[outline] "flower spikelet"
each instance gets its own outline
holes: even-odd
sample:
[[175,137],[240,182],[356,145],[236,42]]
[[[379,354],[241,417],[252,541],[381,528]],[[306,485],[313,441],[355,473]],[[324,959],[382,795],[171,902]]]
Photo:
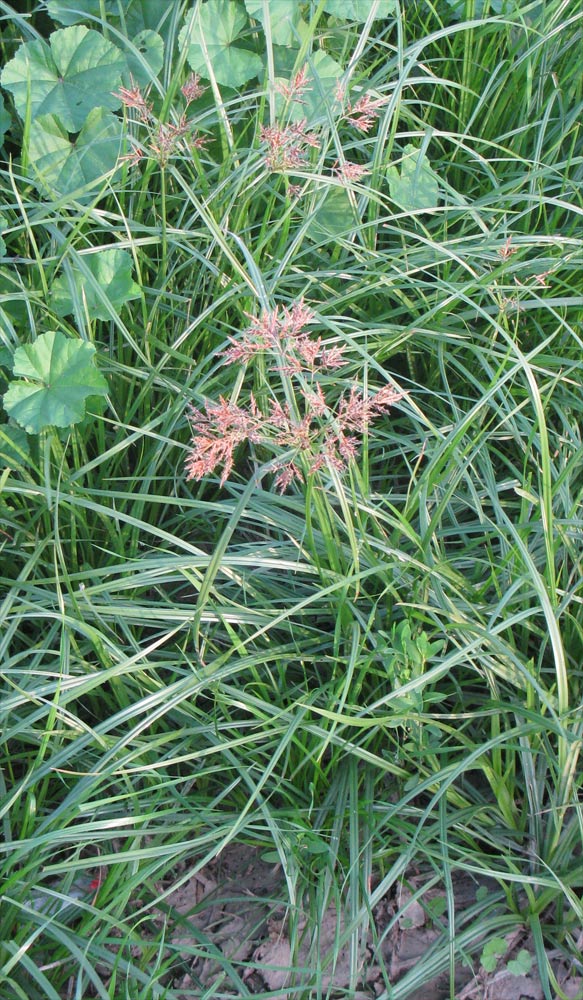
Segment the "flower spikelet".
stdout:
[[369,404],[369,408],[372,415],[376,415],[384,412],[391,408],[394,404],[403,398],[406,394],[403,390],[399,390],[393,385],[387,384],[380,389],[372,398]]
[[348,123],[352,125],[360,131],[367,134],[372,128],[378,116],[380,108],[387,104],[387,98],[372,98],[369,94],[365,94],[353,105],[348,103],[346,112],[343,114]]
[[188,414],[193,433],[192,449],[186,463],[187,480],[194,479],[199,480],[222,464],[223,470],[220,482],[223,486],[229,476],[233,466],[235,448],[244,441],[257,442],[262,438],[259,430],[261,418],[252,399],[251,412],[247,411],[221,397],[219,403],[205,403],[205,413],[193,407]]
[[142,94],[140,88],[131,77],[129,88],[120,87],[119,92],[112,95],[119,99],[126,108],[136,110],[141,121],[146,122],[150,119],[152,112],[152,105]]
[[346,183],[356,182],[360,181],[363,177],[370,173],[369,169],[363,165],[345,160],[341,162],[337,160],[334,164],[332,169],[339,179]]
[[306,103],[301,100],[303,93],[307,90],[313,89],[308,86],[308,68],[305,64],[294,76],[288,85],[280,80],[276,85],[276,90],[283,95],[286,99],[294,101],[298,103]]
[[[264,310],[259,317],[248,315],[250,324],[243,334],[241,340],[229,337],[231,347],[222,353],[228,363],[246,363],[259,353],[272,352],[279,354],[286,351],[286,340],[303,341],[308,336],[305,327],[312,322],[314,315],[301,299],[290,308],[276,306],[274,310]],[[286,357],[286,363],[281,370],[297,372],[302,368]]]
[[279,471],[274,481],[274,485],[278,491],[283,494],[290,484],[295,481],[304,482],[304,478],[302,473],[295,463],[291,462],[281,466]]
[[200,76],[196,73],[191,73],[187,80],[180,89],[186,101],[187,105],[201,96],[208,88],[200,83]]
[[347,364],[341,346],[323,347],[321,337],[310,336],[309,326],[315,318],[312,311],[301,298],[291,305],[264,310],[257,316],[248,315],[248,325],[239,339],[229,338],[230,346],[222,353],[227,363],[246,363],[262,352],[276,359],[276,371],[289,377],[284,386],[272,386],[268,405],[260,408],[251,392],[245,405],[238,405],[222,395],[217,402],[207,401],[202,409],[191,408],[189,418],[192,428],[192,445],[186,464],[187,478],[199,480],[221,467],[221,486],[233,471],[235,449],[241,444],[258,444],[274,456],[270,464],[275,473],[274,485],[279,492],[323,470],[333,473],[342,473],[351,461],[357,458],[362,436],[367,433],[370,423],[388,411],[405,393],[389,382],[375,393],[365,395],[360,387],[354,384],[339,396],[336,388],[327,389],[333,381],[326,373]]
[[343,358],[345,347],[334,347],[329,349],[323,348],[320,353],[320,365],[326,369],[337,369],[344,366],[349,363]]
[[320,418],[329,412],[328,405],[321,386],[318,382],[313,391],[303,390],[303,396],[306,404],[306,408],[316,417]]
[[306,120],[301,121],[282,127],[278,125],[270,126],[261,126],[260,133],[261,140],[266,143],[268,148],[265,158],[268,169],[272,171],[288,171],[301,168],[305,164],[306,154],[306,147],[319,148],[320,140],[314,132],[308,130]]

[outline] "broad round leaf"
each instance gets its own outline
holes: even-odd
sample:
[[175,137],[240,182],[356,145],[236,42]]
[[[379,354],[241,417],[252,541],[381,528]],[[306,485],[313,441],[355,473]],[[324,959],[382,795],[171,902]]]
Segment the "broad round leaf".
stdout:
[[411,144],[406,145],[401,165],[388,167],[387,174],[391,199],[405,211],[423,210],[428,211],[435,209],[439,203],[439,180],[425,156]]
[[163,38],[166,47],[169,43],[169,39],[172,32],[174,14],[173,5],[168,3],[168,0],[131,0],[124,12],[127,34],[130,39],[145,30],[152,30]]
[[87,121],[74,142],[55,117],[47,116],[36,120],[31,127],[29,147],[30,165],[41,188],[50,195],[76,193],[76,197],[82,199],[95,182],[114,169],[119,157],[123,141],[121,124],[115,116],[101,109],[97,109],[88,116]]
[[85,401],[90,396],[107,394],[108,388],[106,380],[93,364],[95,349],[93,345],[84,342],[71,340],[58,331],[50,331],[40,336],[33,344],[20,347],[15,351],[13,374],[30,381],[12,381],[4,397],[4,406],[9,415],[30,434],[38,433],[47,426],[68,427],[82,420],[85,414]]
[[321,205],[310,218],[307,233],[311,238],[320,241],[324,237],[335,237],[349,232],[358,225],[358,221],[355,217],[355,212],[348,193],[344,188],[336,185],[330,187]]
[[83,126],[89,113],[96,108],[117,109],[122,102],[111,93],[119,87],[126,62],[120,50],[99,33],[82,26],[74,26],[52,32],[49,45],[39,40],[21,45],[14,58],[6,64],[0,78],[2,85],[12,93],[17,111],[24,120],[29,100],[32,119],[48,115],[54,115],[67,131],[76,132]]
[[208,62],[212,67],[217,83],[236,89],[263,72],[263,63],[258,55],[234,44],[248,23],[243,9],[233,0],[210,0],[205,5],[196,7],[179,36],[179,47],[187,46],[187,58],[192,70],[205,78],[209,78]]
[[131,36],[147,29],[163,34],[162,28],[172,21],[173,12],[167,0],[131,0],[124,14],[128,33]]
[[269,18],[269,31],[272,41],[275,45],[288,46],[299,46],[298,36],[300,25],[302,21],[300,8],[296,0],[280,0],[275,4],[264,4],[263,0],[245,0],[245,6],[248,14],[262,25],[265,32],[266,26],[266,18]]
[[111,319],[112,311],[119,314],[124,304],[139,295],[141,289],[132,279],[132,259],[128,251],[113,248],[76,258],[70,274],[61,276],[54,281],[52,288],[51,303],[58,316],[75,313],[75,302],[82,302],[90,318],[106,320]]
[[127,82],[130,83],[130,79],[142,88],[146,89],[158,75],[164,63],[164,42],[161,36],[152,30],[143,30],[132,40],[131,47],[128,45],[126,53],[129,72]]
[[[326,0],[323,10],[339,19],[358,22],[366,22],[373,8],[373,0]],[[376,0],[376,6],[374,10],[374,19],[385,18],[395,13],[396,7],[396,0]]]
[[10,127],[12,122],[11,116],[6,110],[2,96],[0,93],[0,144],[2,141],[4,136]]
[[64,25],[72,25],[80,22],[89,17],[102,18],[102,1],[106,16],[114,14],[119,10],[117,0],[47,0],[47,11],[53,20]]
[[7,219],[2,215],[0,215],[0,257],[4,257],[6,252],[6,246],[3,238],[3,234],[5,229],[7,225]]

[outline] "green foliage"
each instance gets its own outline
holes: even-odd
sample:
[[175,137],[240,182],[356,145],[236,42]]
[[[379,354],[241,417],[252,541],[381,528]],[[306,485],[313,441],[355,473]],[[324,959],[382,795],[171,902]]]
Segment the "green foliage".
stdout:
[[[119,0],[3,3],[4,126],[0,203],[5,254],[0,260],[0,360],[5,421],[0,427],[0,817],[0,994],[23,999],[74,996],[179,1000],[192,973],[197,996],[264,991],[259,960],[250,981],[217,944],[214,915],[198,941],[184,943],[185,920],[161,894],[241,840],[282,869],[277,909],[284,910],[293,971],[284,991],[354,995],[364,991],[371,946],[387,992],[405,1000],[436,978],[453,997],[471,964],[486,988],[498,968],[539,979],[550,997],[564,978],[554,956],[578,960],[581,825],[583,403],[581,399],[583,94],[579,55],[583,14],[563,3],[351,3]],[[431,950],[396,982],[385,946],[392,931],[370,925],[397,902],[407,883],[436,934]],[[317,934],[334,902],[335,942],[325,955]],[[80,872],[100,887],[76,898]],[[393,402],[374,408],[383,389]]]
[[73,194],[80,200],[85,200],[92,187],[115,170],[122,146],[123,135],[119,119],[99,107],[90,112],[77,136],[73,139],[55,116],[47,116],[36,119],[31,126],[27,153],[33,175],[41,189],[50,197]]
[[287,100],[280,85],[289,85],[291,81],[282,77],[277,80],[280,89],[276,94],[276,110],[287,120],[294,122],[307,121],[309,125],[327,120],[329,116],[337,116],[339,109],[336,93],[343,71],[342,66],[325,51],[319,50],[312,55],[306,70],[306,81],[305,88],[297,99]]
[[318,240],[323,236],[327,238],[348,233],[358,227],[358,222],[355,205],[345,188],[333,186],[327,192],[323,200],[315,212],[310,218],[307,232],[313,239]]
[[27,462],[30,452],[27,435],[22,428],[8,424],[0,424],[0,463],[3,467],[7,466],[11,468],[17,469]]
[[164,40],[157,32],[146,29],[137,34],[132,40],[132,47],[127,50],[127,61],[129,73],[128,85],[132,85],[132,81],[142,87],[147,88],[151,85],[152,79],[159,74],[164,64]]
[[119,8],[117,0],[47,0],[47,10],[52,19],[58,23],[68,26],[76,24],[88,17],[99,19],[104,12],[109,15],[116,13]]
[[373,0],[373,4],[368,0],[325,0],[324,11],[342,20],[360,22],[365,22],[373,12],[374,19],[386,18],[394,14],[396,10],[396,0]]
[[419,713],[423,711],[425,699],[423,678],[429,661],[440,654],[443,650],[444,643],[442,639],[432,642],[424,631],[413,634],[409,620],[404,620],[393,625],[390,642],[385,653],[387,672],[394,690],[398,690],[411,682],[417,682],[407,693],[401,694],[393,703],[398,711],[412,711]]
[[88,397],[107,394],[108,388],[106,380],[93,364],[95,348],[92,344],[72,341],[56,330],[39,336],[33,344],[17,348],[14,354],[13,375],[27,381],[11,381],[3,400],[7,413],[30,434],[36,434],[46,427],[53,426],[65,428],[81,421],[85,415],[85,407]]
[[500,959],[505,955],[508,949],[507,941],[503,938],[498,936],[490,939],[484,946],[482,952],[480,960],[483,969],[487,972],[493,972],[496,968]]
[[4,100],[2,95],[0,92],[0,145],[4,137],[11,125],[11,117],[5,107]]
[[273,44],[281,46],[298,46],[306,27],[301,15],[301,6],[294,0],[281,0],[276,4],[267,5],[261,0],[245,0],[245,7],[248,15],[260,23],[266,33],[268,28]]
[[424,154],[411,144],[406,144],[400,164],[389,166],[387,170],[387,175],[391,199],[401,208],[405,211],[431,211],[438,206],[440,199],[439,179]]
[[515,975],[520,976],[528,975],[531,971],[532,967],[532,956],[529,951],[525,949],[521,949],[517,954],[515,959],[509,960],[506,966],[509,972]]
[[29,111],[33,119],[53,115],[68,132],[77,133],[86,122],[88,115],[97,108],[116,109],[121,103],[113,93],[119,86],[126,63],[121,51],[99,33],[80,25],[52,32],[49,44],[39,40],[23,44],[12,60],[5,65],[0,76],[1,85],[12,93],[16,109],[23,120]]
[[52,284],[51,301],[54,310],[59,317],[74,313],[77,305],[86,310],[90,319],[108,320],[111,316],[112,310],[119,313],[124,304],[140,294],[140,287],[132,280],[132,260],[127,251],[116,249],[110,249],[76,259],[70,272],[57,278]]
[[[481,966],[486,972],[491,973],[495,971],[500,961],[508,951],[508,942],[500,936],[494,936],[483,947],[480,960]],[[528,950],[523,948],[519,951],[514,959],[509,960],[504,964],[507,971],[516,976],[526,976],[532,971],[532,956]]]
[[489,14],[499,14],[504,12],[505,8],[513,8],[516,13],[516,0],[470,0],[472,6],[468,8],[468,0],[444,0],[450,10],[452,15],[461,19],[468,14],[478,18],[483,17]]
[[179,36],[179,45],[186,48],[188,61],[193,71],[208,79],[212,66],[212,73],[219,84],[235,89],[261,74],[263,66],[261,58],[241,44],[241,36],[247,24],[244,9],[234,0],[208,0],[207,4],[195,7]]

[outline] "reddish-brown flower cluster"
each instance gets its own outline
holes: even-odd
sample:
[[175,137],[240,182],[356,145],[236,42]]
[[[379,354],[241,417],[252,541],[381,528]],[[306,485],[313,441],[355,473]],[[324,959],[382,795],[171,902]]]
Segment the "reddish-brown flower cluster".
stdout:
[[517,252],[517,248],[512,246],[512,238],[510,235],[506,240],[503,246],[498,249],[498,254],[503,261],[508,259]]
[[132,77],[130,83],[130,88],[120,87],[119,93],[114,93],[113,96],[117,98],[123,103],[126,108],[137,110],[139,119],[146,124],[152,116],[152,105],[142,94],[140,88],[136,84]]
[[262,439],[261,429],[262,417],[257,408],[252,395],[250,409],[245,410],[221,397],[219,403],[205,403],[205,413],[193,407],[188,412],[194,435],[193,448],[186,464],[187,479],[200,479],[211,472],[219,465],[223,465],[221,485],[226,481],[232,469],[234,449],[243,441],[258,442]]
[[305,370],[313,371],[317,367],[323,369],[333,369],[341,367],[346,363],[342,356],[344,348],[338,347],[327,348],[322,346],[321,338],[311,339],[306,328],[313,320],[313,312],[301,300],[289,309],[276,307],[272,312],[266,311],[259,317],[249,317],[251,325],[243,334],[240,340],[229,337],[232,346],[224,352],[224,356],[229,363],[247,363],[258,354],[269,352],[279,361],[278,370],[286,374],[298,373]]
[[348,161],[341,161],[336,160],[332,169],[337,176],[344,182],[358,182],[371,171],[363,165]]
[[[261,411],[251,393],[248,407],[241,407],[221,397],[219,403],[207,402],[203,411],[192,407],[189,414],[193,435],[192,448],[186,463],[187,478],[199,480],[222,465],[220,484],[224,484],[233,469],[235,449],[244,442],[263,445],[277,455],[272,467],[276,472],[275,486],[282,493],[294,482],[325,469],[341,472],[358,453],[359,439],[367,431],[369,423],[387,410],[405,394],[390,384],[366,399],[357,387],[342,395],[335,405],[328,400],[318,375],[326,370],[346,364],[341,348],[321,346],[321,338],[311,339],[306,329],[315,317],[301,299],[291,307],[265,311],[258,317],[250,317],[250,325],[239,342],[231,338],[232,347],[223,353],[228,363],[249,362],[260,352],[273,354],[279,361],[278,372],[293,376],[301,372],[304,377],[298,385],[293,404],[272,398],[267,409]],[[306,371],[313,382],[307,389],[304,379]]]
[[[344,117],[348,123],[352,125],[362,132],[367,133],[371,130],[378,116],[380,108],[386,105],[388,99],[384,98],[372,98],[369,94],[365,94],[357,100],[355,104],[348,103],[342,117]],[[344,103],[345,91],[339,86],[336,93],[337,100],[341,103]]]
[[305,64],[294,76],[288,85],[281,80],[276,84],[276,88],[285,98],[302,104],[302,96],[306,91],[312,89],[308,85],[308,69]]
[[192,73],[181,88],[181,92],[186,102],[187,106],[195,100],[197,100],[208,88],[200,84],[200,76],[196,73]]
[[295,123],[289,124],[284,127],[278,126],[262,126],[260,130],[260,139],[267,144],[266,163],[270,171],[288,171],[301,168],[305,163],[308,147],[319,148],[320,142],[314,131],[308,131],[306,120]]
[[[147,125],[149,132],[149,141],[145,147],[132,144],[131,152],[121,158],[134,167],[144,158],[146,148],[157,159],[161,166],[165,166],[177,147],[180,140],[187,136],[191,149],[202,149],[208,140],[203,136],[192,137],[192,125],[183,112],[176,124],[156,122],[152,110],[153,106],[142,94],[132,78],[130,88],[121,88],[114,96],[121,100],[126,108],[136,110],[141,123]],[[181,89],[187,106],[207,89],[200,84],[200,79],[196,73],[191,75]]]

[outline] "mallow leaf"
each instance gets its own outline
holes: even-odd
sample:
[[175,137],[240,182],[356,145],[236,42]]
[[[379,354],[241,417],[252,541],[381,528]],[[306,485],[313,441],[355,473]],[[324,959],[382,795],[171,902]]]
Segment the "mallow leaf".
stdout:
[[0,144],[12,123],[10,114],[6,111],[2,95],[0,93]]
[[322,203],[310,217],[307,233],[312,239],[320,240],[324,237],[336,237],[347,233],[358,224],[353,206],[348,193],[343,187],[331,185]]
[[128,67],[128,72],[125,78],[128,85],[133,86],[132,81],[140,87],[146,89],[152,84],[152,80],[157,77],[164,63],[164,42],[161,36],[153,31],[147,29],[138,33],[127,48],[126,52]]
[[301,12],[297,0],[280,0],[275,4],[264,4],[264,0],[245,0],[245,5],[248,15],[260,23],[265,30],[266,15],[269,19],[269,28],[271,39],[275,45],[288,46],[299,46],[298,32],[301,21],[302,23]]
[[[324,10],[329,14],[343,20],[359,22],[365,22],[370,14],[374,0],[325,0]],[[386,18],[395,12],[396,6],[396,0],[378,0],[374,13],[374,19]]]
[[173,45],[170,39],[173,27],[174,14],[173,5],[168,3],[168,0],[130,0],[126,5],[124,13],[127,37],[132,38],[145,30],[150,30],[160,35],[163,39],[166,47]]
[[3,238],[3,234],[5,229],[7,225],[7,219],[2,215],[0,215],[0,257],[4,257],[6,253],[6,246]]
[[64,25],[72,25],[80,22],[89,17],[100,19],[102,15],[102,2],[106,17],[116,13],[118,9],[117,0],[47,0],[47,11],[53,20]]
[[196,7],[179,36],[179,48],[187,47],[187,58],[192,70],[205,78],[209,78],[208,62],[211,63],[213,73],[219,84],[236,89],[261,73],[263,69],[263,62],[258,55],[236,44],[237,40],[248,23],[244,10],[233,0],[209,0],[206,4]]
[[94,346],[85,342],[71,340],[59,331],[50,331],[39,336],[34,343],[17,348],[14,354],[13,375],[28,381],[11,381],[3,399],[5,410],[22,427],[29,433],[36,434],[47,426],[68,427],[82,420],[85,414],[85,405],[88,397],[107,394],[108,388],[106,380],[93,363],[95,351]]
[[17,111],[24,120],[29,102],[33,121],[40,116],[53,115],[68,132],[77,132],[82,128],[88,115],[96,108],[118,109],[121,101],[112,94],[120,85],[122,74],[126,68],[126,61],[121,51],[98,32],[79,25],[57,30],[50,35],[49,44],[40,39],[21,45],[13,59],[6,64],[0,77],[1,84],[12,93]]
[[75,313],[75,302],[83,302],[88,314],[91,319],[109,320],[113,311],[119,314],[125,302],[135,298],[140,294],[140,288],[132,279],[132,259],[128,251],[114,248],[100,251],[94,254],[86,255],[76,260],[69,275],[62,275],[53,282],[51,303],[57,315],[62,316]]
[[0,466],[7,466],[10,468],[18,468],[25,464],[30,455],[30,451],[27,436],[25,432],[22,428],[8,424],[0,424]]
[[395,165],[388,168],[387,175],[389,186],[390,197],[399,207],[406,211],[424,210],[429,211],[435,209],[439,203],[439,180],[426,157],[421,151],[411,144],[407,144],[404,149],[402,161],[399,166]]
[[114,169],[119,157],[123,140],[121,123],[117,117],[98,107],[89,114],[84,126],[75,139],[71,138],[55,116],[46,116],[38,119],[31,125],[28,154],[30,167],[40,187],[50,196],[75,193],[78,200],[82,200],[96,181]]

